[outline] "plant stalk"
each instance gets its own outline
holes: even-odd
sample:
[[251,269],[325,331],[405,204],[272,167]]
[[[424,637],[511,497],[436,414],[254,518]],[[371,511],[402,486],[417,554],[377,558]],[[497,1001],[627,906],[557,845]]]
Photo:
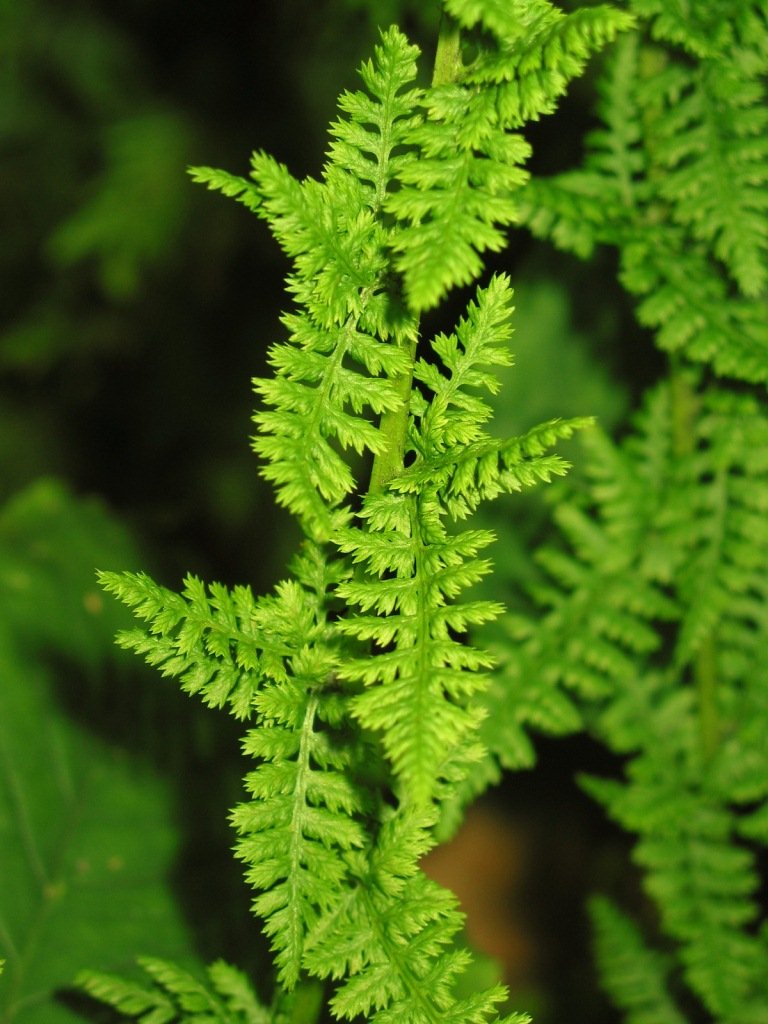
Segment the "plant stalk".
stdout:
[[[698,711],[700,748],[705,763],[710,761],[717,752],[720,741],[720,719],[718,703],[717,642],[713,632],[704,640],[698,650],[692,664],[692,672]],[[670,366],[671,409],[672,417],[673,447],[676,458],[685,458],[695,451],[695,427],[699,406],[699,401],[689,380],[683,371],[679,361],[673,357]]]
[[[374,457],[369,485],[369,494],[381,493],[391,479],[403,471],[410,407],[410,400],[413,383],[413,373],[418,341],[418,324],[413,334],[404,338],[401,344],[408,347],[409,369],[396,378],[394,384],[400,401],[398,407],[383,414],[378,427],[385,438],[386,448]],[[448,84],[458,80],[462,67],[460,29],[456,22],[443,12],[441,19],[434,63],[432,82],[433,87]]]

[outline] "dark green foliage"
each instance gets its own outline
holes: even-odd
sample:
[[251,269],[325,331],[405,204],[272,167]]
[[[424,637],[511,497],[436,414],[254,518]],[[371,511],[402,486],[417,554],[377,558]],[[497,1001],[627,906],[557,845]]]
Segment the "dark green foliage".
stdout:
[[93,719],[106,720],[121,740],[146,740],[140,725],[144,701],[123,699],[112,654],[114,630],[122,624],[119,606],[103,600],[93,577],[92,564],[130,565],[139,560],[126,534],[99,503],[74,497],[59,481],[41,480],[6,504],[0,512],[0,908],[0,952],[5,963],[0,992],[0,1019],[71,1024],[81,1017],[52,996],[86,964],[129,963],[148,933],[154,936],[156,953],[190,962],[190,936],[166,878],[179,846],[170,787],[146,758],[97,734]]

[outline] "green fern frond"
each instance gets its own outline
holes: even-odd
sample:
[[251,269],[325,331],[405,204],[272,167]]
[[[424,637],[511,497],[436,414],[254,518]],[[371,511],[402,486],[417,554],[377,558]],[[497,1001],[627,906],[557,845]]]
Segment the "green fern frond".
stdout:
[[[356,883],[310,937],[306,961],[312,974],[343,980],[329,1004],[335,1017],[353,1019],[363,1013],[372,1024],[391,1024],[403,1020],[421,1021],[425,1024],[479,1024],[488,1020],[498,1021],[496,1006],[505,998],[505,989],[498,987],[458,1000],[453,992],[457,978],[466,968],[470,958],[464,950],[450,948],[463,919],[452,895],[425,876],[415,865],[432,842],[426,829],[431,820],[401,812],[384,821],[375,845],[368,854],[355,857]],[[511,1014],[498,1024],[528,1024],[528,1015]]]
[[723,2],[688,5],[678,2],[669,3],[662,0],[632,0],[632,9],[641,17],[649,22],[652,37],[681,47],[694,57],[703,58],[715,58],[734,42],[735,23],[753,6],[759,9],[759,4]]
[[[487,48],[467,70],[467,82],[494,86],[493,97],[499,122],[506,128],[517,128],[552,112],[571,81],[582,73],[589,58],[635,24],[632,15],[607,5],[580,8],[568,14],[548,3],[536,4],[506,4],[501,19],[492,18],[500,29],[498,51]],[[493,31],[487,19],[481,14],[479,21]]]
[[[138,618],[148,623],[148,628],[122,631],[118,636],[120,646],[143,655],[150,664],[159,668],[164,676],[178,676],[186,693],[199,694],[210,707],[221,707],[228,702],[237,718],[248,718],[252,711],[252,701],[264,671],[283,673],[282,657],[287,647],[271,633],[260,629],[265,603],[256,601],[248,587],[237,587],[231,593],[218,583],[207,587],[193,576],[186,577],[183,593],[178,594],[157,584],[145,573],[105,573],[98,574],[101,585],[130,608]],[[289,605],[283,620],[288,627],[308,625],[307,610],[301,607],[299,596],[286,584],[282,599]]]
[[193,182],[204,184],[209,190],[217,191],[242,203],[253,212],[257,212],[262,200],[261,196],[254,183],[246,179],[228,172],[208,167],[198,166],[187,168]]
[[352,702],[353,714],[366,727],[379,733],[403,790],[419,804],[434,798],[442,769],[476,729],[481,717],[474,698],[489,684],[484,671],[493,663],[489,656],[459,641],[461,634],[498,616],[501,606],[485,600],[457,601],[460,594],[480,581],[491,566],[477,555],[494,540],[488,531],[470,530],[449,534],[445,516],[466,517],[480,502],[564,472],[566,463],[544,452],[560,437],[568,436],[586,421],[544,424],[519,438],[503,442],[490,439],[483,429],[491,410],[480,394],[493,388],[492,367],[507,364],[511,291],[505,277],[498,277],[478,293],[454,335],[438,337],[432,346],[436,362],[419,361],[413,373],[430,397],[414,398],[410,433],[413,464],[391,480],[387,491],[367,495],[360,516],[363,525],[338,532],[337,545],[366,573],[341,584],[337,594],[358,611],[339,623],[340,631],[374,647],[371,653],[351,659],[340,670],[341,677],[366,687]]
[[343,712],[339,699],[314,692],[325,686],[334,662],[319,649],[301,651],[294,660],[294,677],[285,685],[272,687],[257,699],[261,724],[247,735],[243,751],[263,762],[245,778],[252,801],[236,808],[231,819],[240,836],[235,853],[247,866],[246,880],[261,892],[254,901],[254,911],[266,920],[265,931],[271,938],[280,980],[288,989],[295,985],[301,969],[306,934],[321,916],[335,906],[345,888],[347,870],[344,853],[365,845],[365,834],[357,818],[363,810],[361,791],[350,777],[351,754],[339,740]]
[[223,961],[218,961],[207,968],[207,984],[201,983],[192,975],[169,962],[154,958],[140,958],[138,962],[153,983],[149,988],[105,973],[82,971],[76,979],[76,984],[94,998],[112,1007],[129,1019],[139,1020],[144,1024],[279,1024],[273,1014],[260,1003],[244,974]]
[[371,419],[399,408],[402,399],[392,382],[410,370],[410,348],[415,330],[414,321],[392,300],[390,228],[382,207],[411,162],[410,137],[421,92],[413,87],[416,51],[395,28],[384,34],[374,62],[365,63],[360,72],[369,92],[345,93],[339,104],[345,116],[331,127],[332,141],[322,181],[294,179],[286,168],[262,152],[253,155],[251,176],[261,200],[256,209],[295,265],[288,285],[299,310],[282,318],[290,339],[271,348],[270,359],[276,376],[254,382],[265,406],[254,418],[259,431],[253,446],[265,461],[262,473],[275,484],[278,500],[299,517],[307,534],[323,542],[348,518],[340,507],[357,486],[346,452],[380,454],[386,443]]
[[[267,153],[254,153],[249,181],[201,167],[195,179],[243,202],[265,221],[294,267],[287,281],[295,309],[282,318],[289,337],[268,351],[274,377],[254,382],[263,404],[255,417],[262,471],[309,540],[290,577],[265,598],[189,579],[178,596],[141,575],[105,575],[102,580],[148,624],[121,640],[215,707],[229,702],[235,715],[252,719],[243,749],[255,762],[245,781],[249,797],[231,815],[257,912],[272,943],[279,985],[293,993],[307,974],[338,983],[330,1011],[349,1020],[364,1015],[380,1024],[492,1024],[506,992],[499,986],[461,998],[455,989],[471,958],[453,944],[462,920],[454,898],[419,871],[418,862],[474,785],[493,776],[499,764],[530,756],[520,724],[538,715],[562,730],[578,717],[570,698],[530,684],[525,711],[505,731],[520,738],[518,754],[486,753],[478,739],[493,656],[466,643],[467,633],[500,615],[501,605],[470,593],[491,567],[482,554],[494,538],[489,530],[449,528],[486,500],[564,473],[567,464],[550,449],[588,421],[547,421],[519,438],[496,440],[486,433],[498,367],[507,364],[512,291],[503,275],[481,290],[454,334],[435,338],[430,359],[416,360],[420,313],[481,273],[485,253],[503,248],[505,228],[515,220],[530,147],[513,129],[549,110],[591,53],[631,22],[630,16],[598,6],[566,16],[546,0],[448,0],[448,14],[497,36],[469,67],[462,67],[454,23],[442,37],[457,44],[440,67],[451,70],[427,91],[415,86],[417,51],[396,28],[383,33],[373,61],[360,68],[364,89],[342,95],[321,180],[299,180]],[[628,567],[609,514],[594,532],[578,507],[567,526],[579,557],[590,548],[585,581],[577,573],[577,556],[552,561],[554,603],[578,605],[585,592],[599,599],[593,621],[603,614],[601,643],[569,651],[575,662],[606,679],[655,651],[648,623],[670,607],[652,574],[612,609],[597,562],[606,546],[614,555],[613,571]],[[92,979],[93,991],[149,1021],[283,1022],[277,1008],[266,1014],[239,977],[223,965],[208,972],[213,990],[161,961],[146,961],[156,987],[148,991]],[[373,458],[370,487],[357,479]],[[512,1014],[503,1024],[524,1024],[528,1017]],[[615,509],[619,498],[594,500]]]
[[417,494],[432,486],[451,518],[465,518],[481,503],[504,493],[513,493],[566,472],[569,466],[561,457],[547,453],[554,444],[589,424],[589,419],[553,421],[536,426],[520,437],[504,440],[489,437],[483,428],[493,411],[477,391],[495,392],[498,385],[492,369],[512,362],[506,346],[511,336],[512,292],[506,275],[495,275],[486,289],[478,289],[476,302],[470,302],[466,317],[459,322],[455,334],[438,336],[432,343],[433,361],[418,360],[414,368],[414,379],[423,385],[430,397],[428,402],[415,396],[412,402],[413,421],[410,438],[414,460],[389,486],[398,493]]
[[668,992],[667,977],[670,972],[671,962],[646,946],[635,924],[606,899],[593,897],[588,906],[594,929],[595,955],[603,986],[615,1005],[623,1012],[625,1024],[685,1024],[685,1019]]
[[373,656],[362,655],[347,661],[339,671],[343,679],[363,683],[367,690],[352,700],[353,713],[363,726],[382,734],[384,747],[401,783],[401,798],[421,805],[433,798],[437,772],[447,751],[459,749],[479,724],[478,711],[470,706],[471,697],[486,683],[481,671],[490,667],[491,659],[484,653],[457,641],[456,636],[497,616],[501,609],[494,602],[478,600],[457,604],[456,596],[482,578],[490,566],[476,555],[494,539],[487,531],[469,531],[448,537],[436,507],[426,498],[384,494],[367,497],[361,515],[367,529],[351,529],[339,535],[339,547],[367,569],[368,577],[341,583],[337,593],[360,612],[339,623],[339,630],[364,642],[374,641]]
[[341,692],[335,679],[343,664],[333,624],[327,621],[329,598],[345,575],[341,563],[327,564],[318,549],[310,547],[296,566],[297,582],[313,611],[314,629],[308,630],[297,621],[284,662],[286,674],[268,679],[254,699],[257,726],[245,736],[244,751],[260,762],[245,779],[251,800],[237,807],[231,818],[239,836],[235,854],[247,865],[247,881],[260,892],[253,904],[255,912],[265,920],[265,931],[271,938],[281,983],[290,990],[296,983],[302,970],[305,935],[335,905],[347,885],[347,856],[350,850],[363,847],[366,841],[361,819],[367,808],[360,740],[349,729],[348,697]]
[[[642,36],[630,34],[618,42],[601,79],[598,111],[605,127],[589,136],[584,168],[528,184],[520,199],[520,216],[535,233],[585,257],[601,242],[619,247],[624,287],[639,297],[638,318],[656,331],[660,347],[713,366],[718,374],[763,383],[768,381],[768,335],[763,298],[768,280],[768,231],[765,224],[768,153],[761,28],[746,36],[744,26],[760,18],[749,3],[699,6],[692,15],[679,6],[648,2],[632,3],[633,12],[651,17],[656,38],[673,45],[666,51],[642,45]],[[681,59],[675,46],[684,45],[699,63]],[[723,266],[742,295],[736,299],[723,275]],[[703,48],[695,42],[698,24],[709,43]]]
[[658,230],[655,244],[637,240],[622,251],[622,282],[628,290],[643,297],[638,306],[637,315],[641,323],[657,330],[657,343],[663,350],[683,355],[695,362],[711,364],[717,374],[756,383],[768,383],[768,330],[764,302],[745,298],[729,299],[725,281],[696,245],[686,246],[685,239],[678,232]]
[[451,84],[429,92],[425,122],[410,132],[408,141],[422,152],[418,160],[404,167],[400,175],[401,188],[388,199],[387,210],[400,222],[392,243],[397,255],[396,265],[404,280],[405,294],[410,309],[420,312],[434,307],[452,286],[469,284],[478,277],[483,267],[482,253],[500,251],[506,244],[503,228],[517,219],[517,206],[513,197],[528,177],[520,166],[528,157],[531,149],[522,137],[499,130],[466,87]]
[[464,29],[474,29],[480,25],[494,34],[497,38],[505,41],[512,45],[525,35],[528,28],[548,18],[553,20],[559,13],[549,0],[445,0],[445,8]]
[[[375,49],[376,62],[368,61],[361,66],[359,73],[367,91],[346,92],[339,98],[339,109],[348,116],[331,125],[330,133],[334,140],[329,150],[329,158],[332,164],[352,172],[358,181],[367,183],[372,191],[367,203],[372,210],[380,211],[393,182],[400,179],[402,169],[416,158],[412,150],[398,150],[399,140],[417,124],[420,116],[415,112],[424,92],[412,85],[416,75],[416,61],[419,55],[418,48],[407,43],[406,39],[393,28],[382,34],[382,44]],[[395,124],[397,133],[390,130]]]
[[677,736],[667,731],[662,745],[657,732],[654,748],[632,761],[628,769],[629,785],[585,779],[586,788],[606,806],[612,818],[641,835],[634,856],[646,873],[644,884],[659,906],[664,930],[680,944],[679,953],[687,981],[715,1017],[729,1021],[759,1021],[764,1013],[764,980],[768,966],[768,948],[750,932],[758,911],[753,898],[759,883],[752,853],[733,844],[734,820],[728,809],[702,787],[698,766],[684,760],[683,750],[695,734],[695,721],[678,713],[675,720]]
[[739,50],[702,63],[698,72],[683,78],[673,66],[670,84],[664,91],[665,73],[656,76],[638,89],[638,100],[650,112],[658,103],[658,123],[654,126],[653,157],[664,170],[657,191],[662,200],[668,202],[675,221],[688,229],[692,237],[707,244],[716,258],[725,264],[744,295],[754,298],[762,293],[768,282],[768,232],[765,221],[767,205],[765,185],[768,180],[768,111],[762,79],[764,63],[752,53]]
[[567,16],[548,2],[510,4],[466,2],[448,2],[447,9],[464,28],[481,24],[499,37],[497,50],[486,49],[471,65],[461,70],[456,82],[435,86],[424,98],[424,122],[412,128],[407,139],[419,151],[419,159],[406,164],[399,175],[401,188],[392,194],[386,206],[400,224],[392,241],[410,309],[421,311],[435,306],[450,287],[472,282],[480,273],[484,251],[497,251],[504,246],[504,228],[518,219],[518,197],[529,176],[522,168],[531,151],[523,138],[511,130],[552,111],[570,80],[582,71],[586,58],[633,23],[630,15],[605,6],[584,9]]
[[[750,677],[753,665],[759,664],[768,631],[768,581],[764,570],[768,561],[768,527],[765,522],[768,505],[768,416],[752,397],[711,390],[706,396],[698,421],[698,437],[695,452],[680,466],[680,484],[670,511],[671,542],[682,559],[676,575],[685,610],[676,649],[677,664],[688,665],[710,636],[717,635],[720,659],[733,665],[727,675],[736,680]],[[686,525],[693,513],[695,524],[693,531]]]

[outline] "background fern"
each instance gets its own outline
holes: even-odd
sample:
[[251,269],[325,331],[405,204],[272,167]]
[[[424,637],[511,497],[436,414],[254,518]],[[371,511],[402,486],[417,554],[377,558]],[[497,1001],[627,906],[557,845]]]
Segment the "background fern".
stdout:
[[764,671],[757,651],[765,645],[765,569],[768,559],[763,534],[765,392],[742,383],[765,384],[765,283],[764,16],[747,2],[685,16],[654,4],[636,3],[640,32],[625,36],[605,68],[599,109],[605,126],[593,134],[583,168],[530,184],[523,213],[532,228],[585,257],[597,243],[618,247],[623,285],[636,296],[640,323],[656,329],[657,345],[671,353],[668,381],[651,394],[634,432],[618,447],[596,434],[588,443],[590,493],[560,506],[555,514],[571,549],[544,548],[539,556],[552,582],[534,594],[547,611],[542,622],[510,618],[507,627],[523,648],[509,648],[507,671],[522,690],[533,673],[533,695],[545,685],[575,694],[591,732],[629,759],[624,782],[585,777],[584,785],[620,824],[639,836],[634,856],[676,956],[664,968],[630,924],[604,901],[595,904],[598,962],[607,988],[630,1021],[685,1019],[672,1000],[666,976],[681,974],[701,1005],[718,1021],[766,1020],[766,946],[757,852],[740,841],[744,805],[760,806],[765,798],[765,765],[745,734],[764,730]]

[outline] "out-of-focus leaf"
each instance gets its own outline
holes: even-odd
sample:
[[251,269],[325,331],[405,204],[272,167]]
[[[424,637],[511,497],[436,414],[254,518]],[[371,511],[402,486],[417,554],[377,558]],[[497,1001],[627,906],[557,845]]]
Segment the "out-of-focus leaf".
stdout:
[[42,481],[20,495],[0,513],[0,958],[7,960],[0,986],[0,1022],[19,1024],[72,1024],[81,1017],[54,996],[84,967],[123,970],[142,952],[189,962],[190,939],[167,882],[178,841],[169,786],[146,762],[141,763],[124,749],[97,736],[84,724],[88,710],[78,704],[109,697],[110,680],[104,673],[88,687],[82,686],[82,674],[93,676],[111,646],[115,611],[103,609],[92,581],[94,567],[136,564],[127,536],[97,503],[77,500],[55,481]]
[[63,267],[90,257],[98,261],[100,284],[105,293],[114,300],[129,298],[136,292],[145,269],[166,259],[174,250],[173,242],[184,218],[188,198],[179,169],[189,163],[190,131],[179,114],[155,110],[128,118],[108,126],[104,140],[105,168],[93,184],[91,197],[56,229],[49,239],[48,248],[53,259]]

